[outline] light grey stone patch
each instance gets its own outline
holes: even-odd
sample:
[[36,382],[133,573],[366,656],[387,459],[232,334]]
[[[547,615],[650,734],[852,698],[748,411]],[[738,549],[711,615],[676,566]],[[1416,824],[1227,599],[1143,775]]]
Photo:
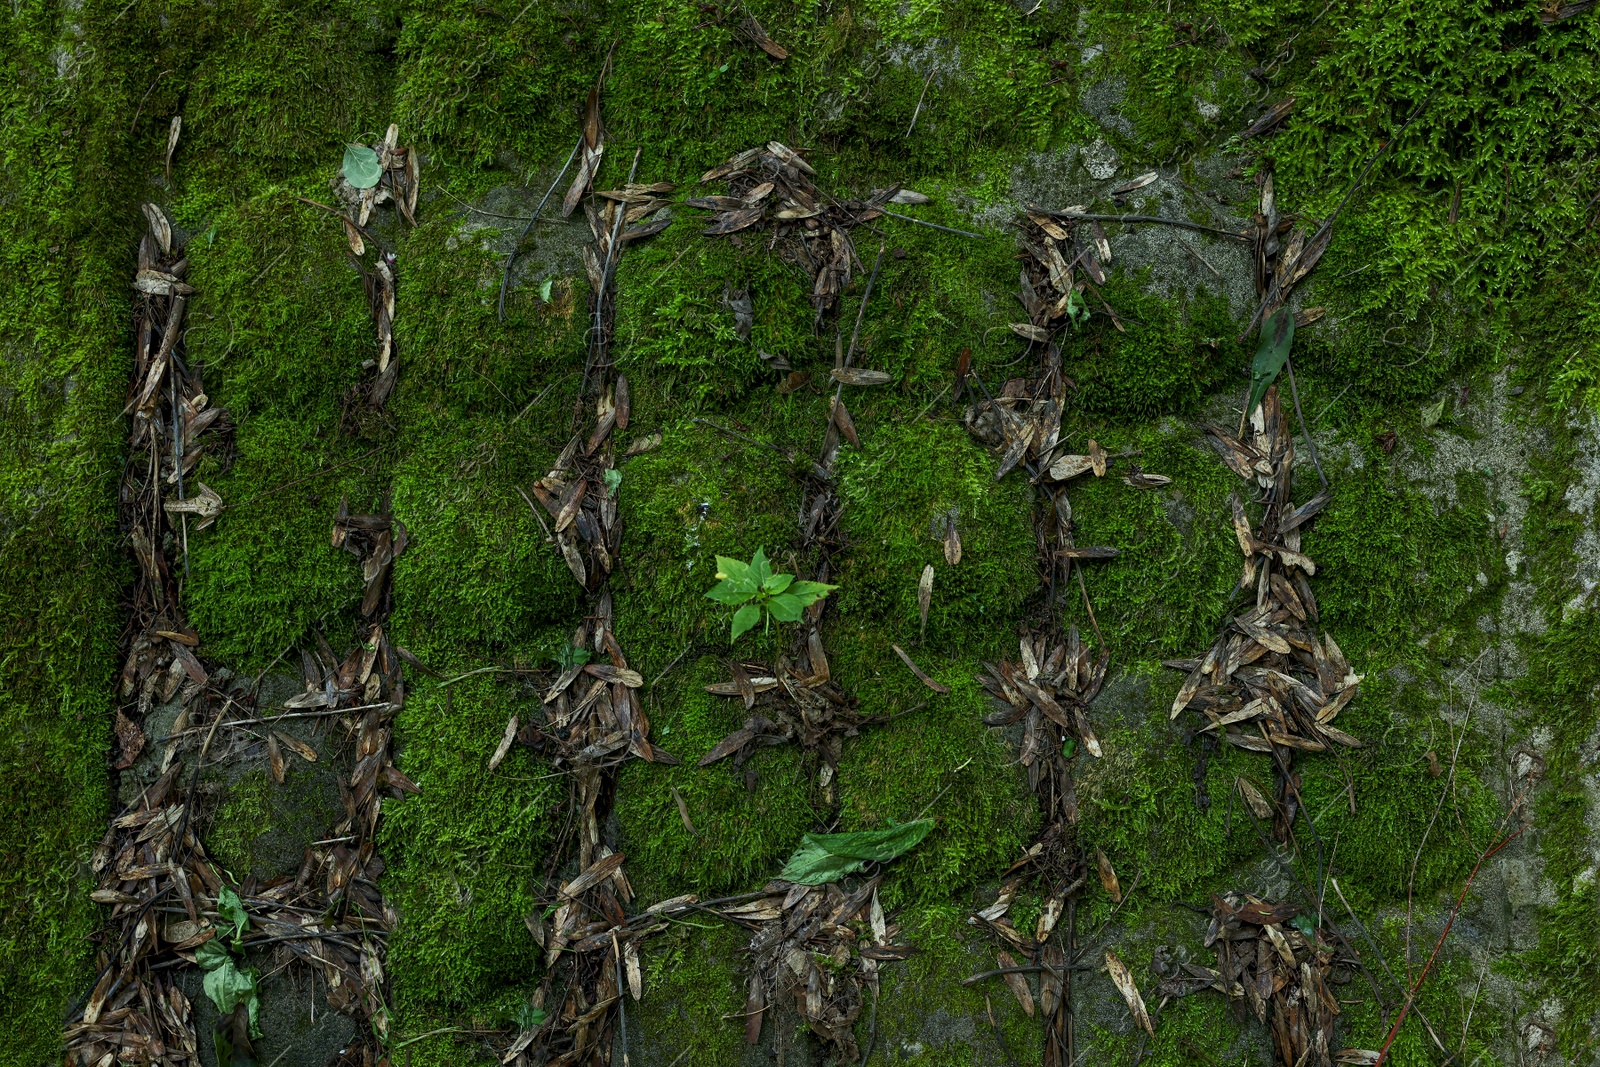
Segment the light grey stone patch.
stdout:
[[1083,111],[1103,127],[1129,139],[1135,136],[1134,125],[1119,111],[1125,96],[1126,82],[1122,77],[1114,77],[1092,83],[1084,91],[1080,101]]

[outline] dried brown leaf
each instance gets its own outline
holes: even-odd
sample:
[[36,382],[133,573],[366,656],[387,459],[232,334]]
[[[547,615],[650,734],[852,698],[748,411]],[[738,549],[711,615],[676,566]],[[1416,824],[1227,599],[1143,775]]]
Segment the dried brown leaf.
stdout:
[[1107,950],[1105,956],[1108,971],[1113,982],[1126,1001],[1136,1021],[1150,1036],[1154,1037],[1153,1027],[1143,999],[1128,969],[1113,951]]
[[273,779],[281,785],[285,780],[286,772],[286,765],[275,732],[269,731],[267,737],[267,746],[269,766]]
[[[1035,1015],[1035,1005],[1031,991],[1023,975],[1016,973],[1007,973],[1003,978],[1020,1005],[1030,1018]],[[997,953],[997,958],[1000,968],[1007,969],[1018,967],[1016,959],[1007,951],[1002,950]]]
[[918,679],[935,692],[948,695],[950,689],[930,677],[918,667],[907,653],[899,645],[892,645],[893,650],[902,660]]
[[1115,903],[1120,903],[1122,899],[1122,893],[1119,880],[1109,860],[1101,849],[1096,847],[1096,864],[1100,880],[1107,893]]
[[954,520],[946,520],[946,530],[943,543],[944,553],[947,563],[952,566],[959,564],[962,557],[962,545]]
[[492,772],[499,766],[509,752],[511,745],[515,739],[519,725],[517,712],[513,712],[508,721],[502,737],[491,757],[488,764],[488,769]]
[[921,630],[925,631],[927,619],[929,613],[934,580],[934,567],[930,564],[925,566],[918,583],[918,600]]
[[844,367],[834,367],[830,373],[833,380],[847,385],[860,386],[873,386],[886,384],[892,381],[892,376],[885,372],[867,369]]

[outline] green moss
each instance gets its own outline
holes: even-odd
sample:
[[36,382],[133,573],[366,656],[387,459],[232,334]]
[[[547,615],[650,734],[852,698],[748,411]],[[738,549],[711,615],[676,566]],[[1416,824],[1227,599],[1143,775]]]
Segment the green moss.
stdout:
[[485,767],[509,716],[527,699],[488,676],[477,676],[443,689],[425,684],[411,694],[395,728],[402,741],[401,765],[422,790],[420,796],[386,804],[381,843],[389,868],[382,883],[387,898],[404,918],[388,956],[395,1000],[399,1011],[471,1012],[501,988],[522,986],[533,973],[539,954],[522,921],[534,907],[544,876],[544,848],[557,830],[554,814],[568,787],[526,748],[516,747],[493,773]]
[[[919,614],[917,589],[924,565],[935,565],[936,576],[928,623],[929,635],[940,646],[978,626],[1005,629],[1040,583],[1033,557],[1032,488],[1017,477],[995,485],[995,459],[958,424],[925,421],[913,423],[875,423],[862,435],[862,449],[844,449],[838,465],[843,527],[851,543],[838,577],[841,588],[835,598],[841,613],[853,619],[880,618],[909,638],[915,631]],[[953,522],[961,541],[962,563],[950,567],[943,546],[946,522]]]
[[337,788],[323,776],[295,759],[287,760],[287,772],[293,785],[280,789],[264,768],[256,768],[227,784],[225,800],[215,815],[205,842],[209,853],[238,881],[252,875],[261,882],[296,872],[308,847],[334,824],[343,812]]
[[[1106,417],[1145,417],[1191,412],[1213,389],[1235,378],[1248,357],[1235,339],[1236,329],[1225,298],[1198,287],[1191,298],[1171,299],[1147,290],[1148,269],[1135,276],[1120,274],[1106,284],[1104,303],[1090,299],[1089,309],[1095,313],[1083,329],[1071,333],[1063,346],[1063,367],[1076,384],[1072,406],[1091,415]],[[1126,322],[1120,331],[1104,306],[1108,304]]]
[[[631,762],[622,772],[616,809],[631,877],[644,900],[656,900],[691,891],[707,896],[736,892],[774,876],[805,831],[813,829],[816,767],[790,745],[758,754],[747,765],[754,773],[754,787],[747,786],[746,775],[726,761],[701,769],[694,764],[725,735],[742,726],[746,716],[741,702],[705,693],[703,685],[728,678],[722,659],[706,655],[678,668],[668,683],[652,690],[646,709],[652,717],[655,742],[685,762],[674,768]],[[696,831],[693,835],[682,822],[672,790],[682,797]]]
[[215,655],[267,662],[320,621],[331,634],[348,630],[361,594],[360,570],[349,556],[329,549],[330,521],[343,495],[356,512],[379,506],[376,473],[384,464],[373,442],[352,434],[346,406],[349,392],[364,375],[361,363],[376,356],[375,335],[359,280],[343,260],[343,240],[321,213],[294,202],[289,189],[276,186],[213,215],[214,237],[192,241],[190,279],[198,291],[189,336],[191,358],[205,367],[208,396],[238,424],[235,458],[207,457],[195,474],[232,506],[211,531],[190,531],[190,574],[185,599],[193,621]]

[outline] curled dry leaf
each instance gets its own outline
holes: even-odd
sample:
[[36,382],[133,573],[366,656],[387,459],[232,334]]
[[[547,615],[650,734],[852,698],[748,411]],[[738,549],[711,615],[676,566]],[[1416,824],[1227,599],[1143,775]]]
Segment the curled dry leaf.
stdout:
[[1090,463],[1096,477],[1103,477],[1107,469],[1107,454],[1095,439],[1090,439],[1088,443],[1088,451]]
[[675,786],[668,786],[679,812],[681,820],[686,830],[693,836],[698,836],[698,832],[691,819],[688,807],[683,797]]
[[1111,191],[1111,196],[1122,196],[1146,187],[1156,181],[1160,175],[1157,171],[1149,171],[1127,182],[1114,187]]
[[1122,893],[1119,880],[1111,864],[1103,851],[1097,847],[1095,851],[1097,868],[1100,880],[1107,893],[1115,903],[1120,903],[1122,899]]
[[892,381],[892,376],[886,372],[875,370],[846,367],[834,367],[831,372],[831,376],[834,380],[843,384],[857,386],[873,386],[886,384]]
[[499,766],[506,756],[516,736],[519,726],[517,713],[513,712],[509,719],[501,740],[494,751],[488,763],[488,770],[493,771]]
[[917,678],[934,691],[943,694],[948,694],[950,689],[933,679],[920,669],[906,652],[898,644],[891,647]]
[[1105,956],[1108,971],[1113,982],[1126,1001],[1136,1021],[1150,1036],[1154,1037],[1153,1027],[1143,999],[1128,969],[1113,951],[1107,950]]
[[182,115],[174,115],[171,121],[165,156],[165,167],[166,175],[170,180],[171,172],[172,158],[179,141],[182,127]]
[[1270,820],[1272,816],[1272,808],[1266,798],[1256,786],[1246,777],[1241,775],[1236,778],[1236,784],[1241,794],[1252,812],[1259,820]]
[[276,735],[282,744],[288,747],[304,760],[309,763],[315,763],[319,760],[315,749],[307,743],[287,734],[280,733]]
[[1047,343],[1050,339],[1050,331],[1045,327],[1024,323],[1010,323],[1010,329],[1018,335],[1028,340],[1040,343]]
[[[1025,1012],[1031,1019],[1035,1014],[1035,1005],[1031,991],[1023,975],[1019,973],[1009,973],[1002,976],[1007,985]],[[1016,959],[1007,951],[1002,950],[997,953],[997,960],[1001,969],[1015,969],[1018,965]]]
[[930,564],[925,566],[918,583],[918,600],[921,630],[925,632],[926,624],[930,608],[934,579],[934,567]]
[[267,747],[269,766],[273,779],[281,785],[285,780],[286,772],[286,764],[279,745],[276,733],[269,731],[267,737]]
[[953,519],[946,519],[946,530],[943,543],[944,553],[947,563],[952,566],[959,564],[962,557],[962,546],[957,528]]

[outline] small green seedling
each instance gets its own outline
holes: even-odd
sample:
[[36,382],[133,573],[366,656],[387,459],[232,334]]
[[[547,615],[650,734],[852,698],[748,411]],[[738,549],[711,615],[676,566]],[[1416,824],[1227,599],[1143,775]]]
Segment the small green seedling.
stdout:
[[758,548],[749,564],[726,557],[716,556],[718,584],[705,594],[708,598],[730,606],[738,606],[732,621],[730,644],[765,616],[780,622],[797,622],[806,608],[823,598],[838,586],[809,581],[795,581],[792,574],[774,573],[763,549]]

